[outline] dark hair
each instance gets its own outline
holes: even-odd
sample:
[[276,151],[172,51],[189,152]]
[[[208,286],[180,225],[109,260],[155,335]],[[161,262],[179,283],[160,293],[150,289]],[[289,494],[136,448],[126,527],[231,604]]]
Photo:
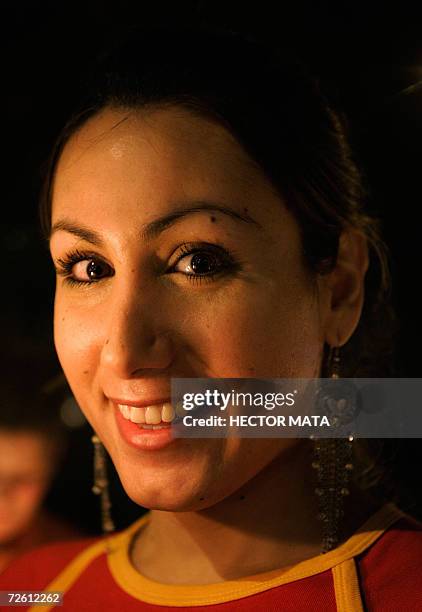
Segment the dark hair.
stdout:
[[300,64],[282,53],[244,35],[207,29],[157,27],[138,31],[99,62],[90,78],[88,94],[61,133],[54,148],[41,200],[41,221],[47,237],[51,228],[51,194],[55,169],[62,150],[71,135],[91,117],[106,107],[129,109],[182,107],[197,115],[210,118],[229,130],[269,180],[294,214],[301,228],[306,259],[311,269],[323,274],[335,266],[340,234],[345,228],[354,228],[367,236],[370,252],[370,267],[366,277],[366,295],[362,316],[353,336],[343,348],[341,374],[345,376],[391,376],[391,336],[393,318],[389,295],[390,281],[386,247],[380,237],[378,221],[364,211],[365,191],[361,174],[353,158],[348,142],[346,119],[330,107],[316,79]]

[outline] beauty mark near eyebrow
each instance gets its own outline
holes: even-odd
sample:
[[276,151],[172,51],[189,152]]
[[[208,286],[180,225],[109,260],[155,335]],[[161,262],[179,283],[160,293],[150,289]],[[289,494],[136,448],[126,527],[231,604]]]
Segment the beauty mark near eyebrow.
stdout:
[[158,236],[163,231],[184,217],[190,214],[203,211],[207,211],[220,212],[233,218],[247,223],[251,223],[261,227],[261,225],[251,217],[246,212],[242,214],[228,207],[214,203],[199,201],[190,207],[180,208],[166,216],[157,219],[145,225],[141,233],[142,239],[146,241],[150,240]]
[[[206,211],[220,212],[232,218],[248,223],[253,224],[262,229],[262,226],[246,212],[240,213],[230,208],[215,203],[207,202],[197,202],[192,206],[178,209],[172,213],[156,219],[146,224],[141,231],[141,239],[147,242],[157,237],[165,230],[176,223],[187,215],[199,212]],[[68,232],[96,246],[103,246],[103,240],[98,233],[77,223],[67,219],[61,219],[52,226],[50,237],[55,232],[60,230]]]

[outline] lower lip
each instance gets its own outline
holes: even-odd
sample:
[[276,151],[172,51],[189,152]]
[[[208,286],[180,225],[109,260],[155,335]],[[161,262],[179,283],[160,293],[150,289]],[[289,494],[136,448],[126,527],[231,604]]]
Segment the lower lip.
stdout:
[[136,424],[124,418],[119,409],[115,406],[115,413],[118,430],[127,444],[139,450],[158,450],[164,448],[170,444],[175,440],[172,434],[172,429],[171,425],[158,429],[143,429]]

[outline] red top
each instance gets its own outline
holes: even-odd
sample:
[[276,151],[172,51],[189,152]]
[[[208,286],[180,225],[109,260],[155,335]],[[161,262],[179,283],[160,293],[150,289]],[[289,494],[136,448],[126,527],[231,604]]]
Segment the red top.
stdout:
[[0,549],[0,573],[16,558],[31,550],[39,547],[48,543],[66,540],[80,540],[84,535],[70,524],[44,510],[42,510],[34,519],[27,529],[15,539],[6,545],[2,545]]
[[[130,563],[129,548],[132,537],[149,519],[148,513],[122,532],[105,537],[48,545],[25,555],[11,565],[0,577],[0,590],[11,592],[19,590],[63,591],[63,612],[169,612],[195,610],[202,612],[248,612],[258,610],[269,612],[335,612],[411,612],[422,611],[422,525],[401,512],[393,504],[387,504],[368,520],[351,538],[334,550],[303,561],[295,565],[230,581],[205,585],[172,585],[155,582],[140,574]],[[46,611],[53,608],[33,606],[34,612]],[[20,610],[32,610],[29,606]]]

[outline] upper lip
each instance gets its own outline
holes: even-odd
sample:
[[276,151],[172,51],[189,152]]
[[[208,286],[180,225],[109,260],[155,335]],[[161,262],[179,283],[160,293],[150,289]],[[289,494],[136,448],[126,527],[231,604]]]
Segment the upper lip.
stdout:
[[136,400],[117,398],[109,397],[108,399],[114,403],[117,404],[128,406],[140,407],[144,407],[152,405],[157,405],[171,402],[171,398],[165,398],[146,400]]

